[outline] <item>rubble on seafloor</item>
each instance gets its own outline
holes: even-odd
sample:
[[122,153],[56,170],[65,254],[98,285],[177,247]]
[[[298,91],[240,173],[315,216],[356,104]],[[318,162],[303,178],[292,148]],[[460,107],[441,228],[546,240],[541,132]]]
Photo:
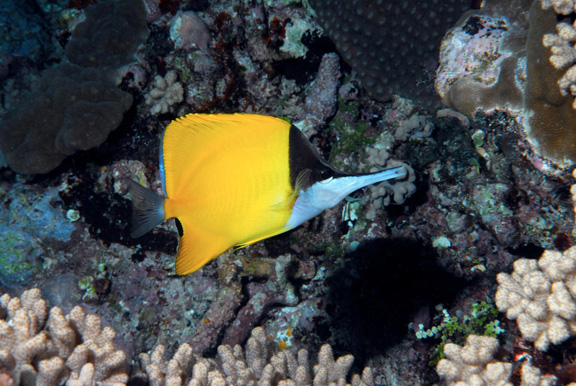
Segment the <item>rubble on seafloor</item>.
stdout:
[[[39,287],[48,306],[67,312],[81,305],[86,314],[97,314],[118,333],[113,345],[135,364],[140,352],[144,369],[131,368],[133,380],[155,375],[161,381],[172,372],[192,377],[192,362],[167,364],[185,346],[204,358],[222,358],[221,345],[228,345],[242,361],[249,355],[233,347],[244,347],[258,325],[273,349],[306,350],[313,359],[327,342],[337,358],[351,353],[356,359],[352,372],[360,374],[366,365],[373,370],[375,384],[430,384],[440,381],[434,367],[427,363],[441,338],[416,339],[417,326],[431,330],[442,318],[442,309],[461,320],[473,303],[494,298],[497,274],[512,271],[512,263],[520,258],[537,259],[544,250],[566,251],[574,242],[574,203],[569,191],[573,177],[534,151],[512,106],[465,116],[453,110],[429,111],[399,94],[386,104],[372,100],[354,71],[354,62],[346,63],[306,2],[165,1],[147,0],[140,20],[146,20],[149,36],[139,48],[100,44],[115,35],[103,24],[92,41],[99,50],[118,49],[115,63],[96,63],[85,53],[73,29],[90,15],[90,1],[39,2],[46,15],[40,36],[14,32],[10,53],[30,47],[23,56],[0,57],[0,88],[4,91],[0,114],[19,107],[18,98],[39,86],[42,72],[72,56],[106,76],[116,93],[131,94],[132,106],[115,115],[103,145],[57,154],[57,168],[46,174],[16,174],[9,168],[0,169],[0,292],[15,298],[29,288]],[[131,178],[161,194],[157,152],[163,127],[173,118],[192,112],[239,112],[268,114],[285,118],[302,130],[325,158],[345,172],[368,172],[401,165],[409,170],[408,178],[368,187],[295,230],[237,251],[229,251],[191,276],[179,277],[174,274],[174,258],[178,240],[176,225],[170,220],[139,240],[129,237],[130,207],[124,178]],[[569,341],[542,354],[531,343],[518,341],[521,335],[514,322],[504,320],[499,352],[491,341],[490,359],[513,364],[511,379],[520,379],[517,371],[538,374],[556,367],[555,378],[571,382],[569,368],[574,352]],[[465,25],[465,40],[477,39],[468,56],[479,63],[467,68],[491,80],[496,72],[478,52],[492,51],[496,66],[511,60],[494,46],[496,39],[512,31],[487,12]],[[450,70],[437,76],[444,94],[450,94],[449,87],[468,75]],[[523,349],[535,360],[531,365],[513,361]],[[4,160],[27,165],[28,153],[22,152]],[[12,28],[27,28],[36,18],[29,15]],[[52,149],[40,140],[29,146],[40,146],[50,158]],[[460,349],[449,345],[448,359],[454,361]],[[228,362],[218,359],[205,366],[214,370]],[[33,120],[42,118],[27,110],[18,117]],[[453,380],[466,371],[459,367],[450,373]],[[455,332],[454,344],[463,345],[465,340]],[[120,12],[110,20],[131,20]]]

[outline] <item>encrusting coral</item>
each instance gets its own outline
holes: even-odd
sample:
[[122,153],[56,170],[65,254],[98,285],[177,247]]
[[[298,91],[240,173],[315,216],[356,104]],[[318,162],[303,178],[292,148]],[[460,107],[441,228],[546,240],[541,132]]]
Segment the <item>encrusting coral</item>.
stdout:
[[389,100],[395,92],[402,96],[423,101],[429,105],[433,105],[438,101],[431,87],[423,86],[430,83],[429,74],[434,71],[432,63],[436,63],[437,49],[446,31],[469,6],[469,2],[461,0],[438,1],[423,1],[379,2],[359,0],[341,2],[332,0],[312,0],[310,3],[327,34],[336,45],[340,54],[358,75],[370,96],[382,100]]
[[18,102],[0,121],[0,151],[12,169],[18,173],[37,174],[47,173],[55,168],[68,156],[79,150],[86,150],[101,145],[112,131],[118,127],[125,113],[132,104],[132,95],[116,88],[114,72],[120,67],[134,61],[138,46],[143,43],[148,35],[145,10],[141,0],[122,0],[118,1],[105,1],[87,7],[85,20],[76,26],[66,47],[66,59],[71,63],[63,62],[43,72],[38,87],[32,92],[22,94]]
[[520,259],[515,262],[513,274],[499,273],[497,279],[499,284],[496,294],[496,304],[500,311],[506,312],[507,317],[512,320],[516,319],[524,339],[534,342],[537,349],[545,352],[551,344],[559,344],[567,339],[576,332],[576,247],[571,247],[563,253],[555,251],[545,251],[539,260]]
[[86,150],[102,144],[112,130],[116,129],[125,111],[132,105],[132,96],[116,87],[105,74],[95,68],[85,68],[71,64],[61,64],[44,72],[38,88],[34,94],[23,94],[23,108],[9,111],[2,119],[0,126],[0,148],[12,169],[20,173],[47,173],[56,167],[68,156],[79,150]]
[[6,294],[0,297],[0,375],[4,377],[6,384],[23,385],[52,385],[61,384],[66,381],[73,386],[98,384],[103,385],[124,385],[128,380],[127,369],[128,365],[124,351],[115,350],[113,341],[117,333],[110,327],[102,328],[100,318],[93,314],[86,315],[80,306],[75,307],[66,317],[58,306],[48,309],[39,289],[32,289],[24,292],[20,298],[13,298]]
[[154,386],[175,385],[203,386],[230,385],[262,385],[297,386],[311,385],[318,386],[337,385],[368,386],[375,385],[371,367],[366,367],[361,375],[353,375],[351,383],[347,383],[346,377],[354,359],[352,355],[346,355],[335,360],[330,346],[326,344],[320,350],[317,364],[312,367],[308,359],[308,352],[302,349],[296,354],[287,349],[274,354],[267,337],[261,326],[253,330],[243,350],[240,346],[219,345],[217,359],[207,359],[195,355],[190,345],[182,344],[170,360],[165,359],[165,347],[161,345],[155,347],[151,354],[140,354],[141,364],[148,376],[150,384]]
[[437,366],[437,371],[440,376],[446,380],[448,385],[455,385],[462,386],[471,385],[480,386],[484,385],[497,386],[512,386],[512,383],[508,381],[512,371],[512,364],[503,362],[495,361],[494,356],[499,346],[498,340],[493,337],[473,335],[469,335],[466,340],[466,344],[462,347],[456,344],[448,343],[444,346],[445,359],[440,360]]
[[457,25],[447,33],[441,48],[440,62],[435,85],[444,103],[471,118],[479,111],[489,114],[494,111],[503,111],[514,117],[518,117],[518,122],[523,126],[526,138],[538,156],[562,166],[569,166],[576,157],[576,145],[572,138],[576,129],[576,114],[571,86],[576,80],[576,69],[564,70],[575,63],[575,53],[576,31],[570,23],[562,22],[557,25],[557,20],[565,17],[554,12],[551,8],[565,11],[573,0],[516,0],[505,2],[486,0],[480,10],[465,13]]

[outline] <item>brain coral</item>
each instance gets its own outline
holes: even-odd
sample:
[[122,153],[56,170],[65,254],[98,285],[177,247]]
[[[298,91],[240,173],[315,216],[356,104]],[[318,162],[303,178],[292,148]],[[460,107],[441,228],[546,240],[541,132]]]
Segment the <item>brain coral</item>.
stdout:
[[24,95],[19,109],[8,112],[0,123],[0,149],[13,170],[20,173],[47,173],[59,165],[65,157],[74,153],[78,150],[87,150],[103,143],[111,131],[115,129],[123,118],[123,113],[131,106],[132,100],[131,94],[118,90],[105,73],[93,68],[84,68],[70,64],[61,64],[43,73],[38,90],[30,95]]
[[445,33],[469,6],[470,1],[464,0],[430,1],[431,0],[377,1],[359,0],[349,1],[327,0],[311,0],[310,2],[328,35],[335,43],[340,53],[358,74],[365,88],[372,97],[386,101],[394,94],[426,102],[438,102],[431,83],[437,64],[438,47]]

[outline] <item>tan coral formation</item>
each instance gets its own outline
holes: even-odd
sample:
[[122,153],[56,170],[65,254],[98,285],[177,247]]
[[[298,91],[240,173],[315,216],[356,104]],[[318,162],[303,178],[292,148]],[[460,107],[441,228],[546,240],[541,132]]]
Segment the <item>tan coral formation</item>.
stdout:
[[542,8],[547,9],[553,8],[557,14],[568,15],[576,11],[576,5],[574,0],[541,0]]
[[[510,379],[512,372],[512,363],[497,361],[494,357],[499,347],[498,341],[495,337],[469,335],[463,347],[450,343],[446,344],[444,351],[446,358],[441,360],[437,366],[437,372],[446,382],[450,386],[512,386]],[[525,386],[550,386],[558,384],[558,380],[555,376],[548,374],[543,375],[538,367],[532,366],[528,361],[523,363],[520,372],[520,385]],[[572,383],[568,386],[576,386],[576,383]]]
[[[569,95],[576,96],[576,22],[570,23],[562,21],[556,25],[557,34],[546,34],[543,38],[543,45],[551,49],[550,61],[555,68],[560,70],[567,69],[563,76],[557,81],[563,96]],[[542,6],[545,9],[553,8],[556,13],[562,15],[568,15],[576,13],[576,5],[574,0],[541,0]],[[576,110],[576,98],[572,105]]]
[[387,150],[370,146],[366,151],[368,155],[367,160],[368,165],[378,165],[370,168],[370,172],[376,172],[384,169],[402,166],[406,169],[408,173],[406,177],[401,180],[396,180],[393,182],[385,181],[369,187],[370,195],[365,198],[370,200],[370,204],[366,212],[366,218],[372,220],[376,218],[378,210],[385,206],[389,206],[392,201],[396,204],[401,204],[416,191],[415,181],[416,177],[413,168],[409,165],[403,162],[391,159]]
[[104,385],[124,385],[128,381],[127,362],[124,352],[114,348],[115,331],[109,327],[102,328],[100,318],[95,315],[86,315],[80,306],[76,307],[66,316],[59,307],[53,307],[49,310],[39,290],[35,288],[24,292],[20,298],[13,298],[6,294],[0,296],[0,375],[11,378],[5,383],[17,385],[49,385],[62,384],[65,380],[71,386],[100,384]]
[[[547,374],[542,376],[540,369],[534,366],[527,362],[522,365],[520,373],[522,382],[521,385],[524,386],[552,386],[558,384],[558,380],[554,376]],[[576,383],[571,383],[567,386],[576,386]]]
[[244,347],[223,345],[218,347],[218,353],[216,359],[208,359],[195,355],[189,344],[182,344],[170,360],[165,359],[165,347],[161,345],[155,347],[151,354],[141,354],[140,358],[142,366],[148,376],[150,384],[154,386],[170,386],[183,385],[194,386],[257,385],[302,386],[306,385],[323,386],[371,386],[375,384],[371,367],[366,367],[361,375],[353,375],[351,383],[347,383],[346,377],[354,359],[352,355],[346,355],[335,360],[330,346],[326,344],[320,349],[317,365],[310,366],[307,350],[302,349],[296,354],[288,350],[274,353],[262,327],[256,327]]
[[526,340],[534,342],[537,349],[545,352],[551,344],[559,344],[567,339],[576,332],[576,247],[571,247],[563,253],[555,251],[545,251],[539,260],[520,259],[515,262],[513,274],[499,273],[497,279],[499,284],[496,294],[496,304],[499,310],[505,312],[508,318],[517,321],[519,329]]
[[445,379],[448,385],[467,386],[465,385],[484,386],[512,386],[512,383],[508,381],[512,371],[512,365],[508,363],[496,361],[494,355],[498,349],[499,345],[497,338],[485,336],[469,335],[466,340],[466,344],[462,347],[456,344],[448,343],[444,346],[445,359],[440,360],[437,366],[437,371],[440,376]]
[[163,114],[171,111],[172,106],[182,102],[184,97],[184,91],[182,85],[177,80],[177,75],[175,71],[168,71],[164,77],[157,75],[153,80],[150,91],[146,96],[146,104],[151,105],[150,112],[153,115]]

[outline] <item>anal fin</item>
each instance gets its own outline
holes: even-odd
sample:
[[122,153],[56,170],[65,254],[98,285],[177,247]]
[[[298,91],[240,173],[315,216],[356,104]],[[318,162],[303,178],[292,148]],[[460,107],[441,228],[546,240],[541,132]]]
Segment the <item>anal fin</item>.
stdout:
[[215,258],[233,246],[234,242],[221,235],[214,234],[193,226],[179,218],[182,229],[182,233],[179,244],[176,261],[176,273],[179,275],[186,275],[196,271]]

